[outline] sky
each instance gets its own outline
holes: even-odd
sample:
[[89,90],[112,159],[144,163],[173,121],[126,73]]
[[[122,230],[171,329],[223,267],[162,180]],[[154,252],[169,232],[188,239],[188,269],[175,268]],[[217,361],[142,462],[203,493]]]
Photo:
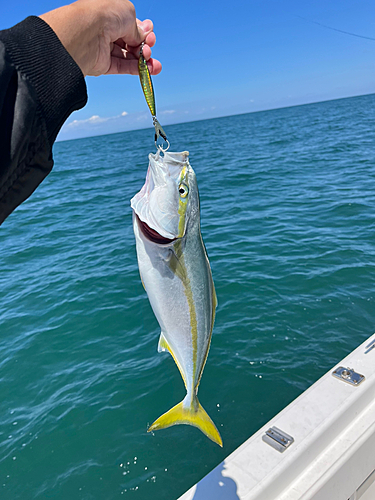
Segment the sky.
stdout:
[[[163,63],[163,71],[153,78],[158,120],[164,125],[309,103],[375,92],[375,41],[360,37],[375,38],[375,2],[366,0],[235,0],[227,2],[220,0],[134,0],[138,19],[150,18],[153,22],[157,41],[152,55]],[[57,139],[64,140],[143,128],[152,127],[152,119],[143,95],[138,77],[126,75],[86,77],[89,99],[87,106],[69,116]],[[15,2],[0,0],[0,29],[6,29],[30,15],[37,15],[66,4],[59,0],[19,0]],[[353,36],[340,31],[349,32],[360,36]]]

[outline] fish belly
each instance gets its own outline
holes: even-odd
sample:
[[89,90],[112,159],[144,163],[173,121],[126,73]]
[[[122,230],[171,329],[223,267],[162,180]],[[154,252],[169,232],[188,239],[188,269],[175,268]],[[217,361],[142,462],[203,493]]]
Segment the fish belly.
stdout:
[[152,308],[161,328],[161,331],[182,374],[188,393],[197,387],[206,359],[210,343],[213,325],[215,304],[213,298],[214,290],[210,268],[200,233],[196,234],[194,238],[187,237],[182,251],[174,245],[161,246],[147,240],[139,229],[136,217],[134,217],[134,230],[136,238],[137,254],[140,274]]
[[140,230],[135,216],[133,222],[136,241],[137,256],[140,275],[154,313],[173,356],[184,380],[187,390],[192,390],[193,384],[193,348],[190,324],[189,304],[185,294],[183,284],[176,274],[171,270],[169,264],[172,248],[157,245],[147,240]]

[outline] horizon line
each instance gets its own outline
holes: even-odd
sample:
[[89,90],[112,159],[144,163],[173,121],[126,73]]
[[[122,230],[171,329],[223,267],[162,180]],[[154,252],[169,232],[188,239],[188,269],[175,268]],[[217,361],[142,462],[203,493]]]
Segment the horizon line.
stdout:
[[[319,101],[312,101],[304,103],[291,105],[287,106],[283,106],[272,108],[268,108],[255,111],[246,112],[242,113],[226,114],[220,116],[208,118],[196,119],[191,120],[187,120],[166,125],[166,127],[187,123],[191,123],[212,120],[223,118],[227,118],[235,116],[239,116],[249,114],[261,113],[271,111],[299,107],[328,102],[374,95],[375,95],[375,91],[371,93],[355,95],[351,96],[341,97]],[[69,139],[63,139],[57,140],[54,142],[66,142],[78,140],[87,139],[94,137],[103,137],[112,135],[129,133],[140,130],[154,129],[151,125],[150,127],[136,128],[128,130],[123,131],[113,132],[102,134],[95,134],[82,137],[73,138]]]

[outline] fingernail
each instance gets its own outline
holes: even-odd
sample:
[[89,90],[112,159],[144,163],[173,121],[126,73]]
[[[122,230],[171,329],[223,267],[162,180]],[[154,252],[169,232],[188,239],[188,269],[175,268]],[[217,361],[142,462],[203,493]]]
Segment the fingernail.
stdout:
[[151,21],[147,19],[148,20],[143,21],[140,25],[141,29],[145,32],[143,33],[147,33],[152,30],[152,23]]

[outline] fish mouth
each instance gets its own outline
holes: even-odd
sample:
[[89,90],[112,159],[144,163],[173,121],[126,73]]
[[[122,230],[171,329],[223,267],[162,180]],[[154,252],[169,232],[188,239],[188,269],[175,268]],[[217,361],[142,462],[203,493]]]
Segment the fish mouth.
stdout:
[[174,242],[177,238],[173,238],[173,239],[166,238],[161,235],[155,230],[149,227],[145,222],[141,220],[137,214],[135,214],[139,226],[142,232],[147,239],[152,242],[159,244],[165,244],[163,245],[169,244]]

